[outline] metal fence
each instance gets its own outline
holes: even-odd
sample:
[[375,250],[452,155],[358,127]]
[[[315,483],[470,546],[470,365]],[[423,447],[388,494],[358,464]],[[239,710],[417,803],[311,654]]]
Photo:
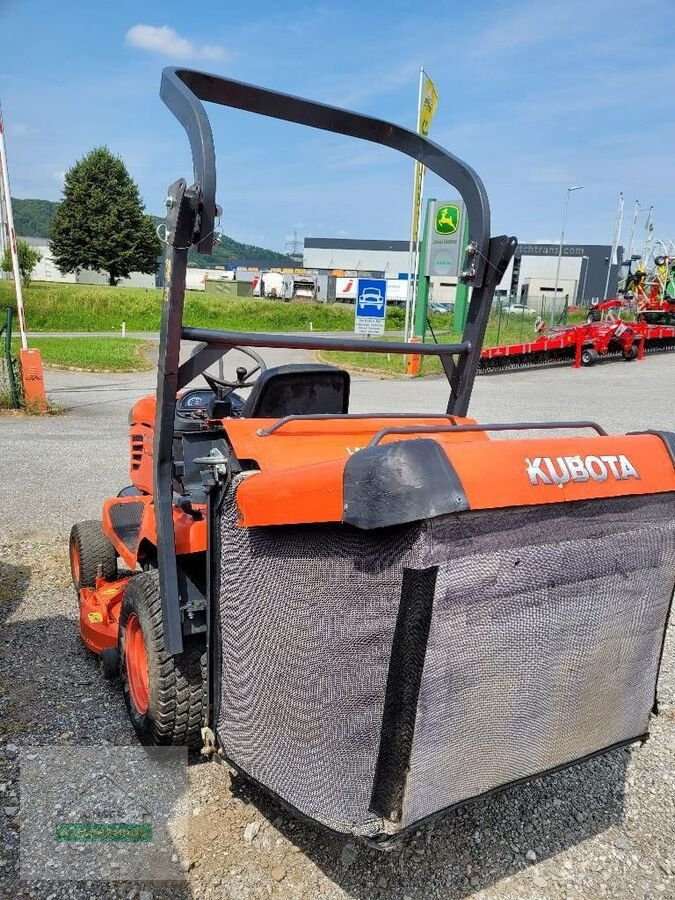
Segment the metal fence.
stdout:
[[0,326],[1,351],[0,356],[0,408],[19,408],[21,399],[20,392],[20,381],[18,367],[18,360],[13,356],[11,340],[12,336],[13,309],[9,306],[5,312],[4,322]]
[[515,298],[501,298],[495,303],[489,324],[491,343],[495,345],[526,342],[534,339],[537,326],[542,324],[548,326],[563,325],[567,323],[570,312],[568,297],[554,298],[543,295],[537,298],[529,296],[526,304]]

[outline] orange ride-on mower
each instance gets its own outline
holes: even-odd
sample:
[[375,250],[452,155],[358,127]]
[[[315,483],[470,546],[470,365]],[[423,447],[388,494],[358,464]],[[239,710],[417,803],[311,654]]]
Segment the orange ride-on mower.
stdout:
[[[515,238],[490,236],[489,206],[483,184],[470,167],[424,137],[387,122],[195,71],[166,69],[160,95],[188,132],[194,163],[194,184],[175,181],[167,196],[167,258],[156,395],[137,402],[130,415],[131,486],[103,504],[102,522],[75,525],[71,539],[73,579],[79,593],[81,635],[111,674],[119,670],[132,725],[143,743],[206,746],[294,810],[329,828],[383,844],[392,836],[465,801],[647,737],[675,579],[675,435],[655,432],[611,435],[591,421],[477,424],[467,413],[493,293],[516,247]],[[360,340],[217,331],[182,325],[188,248],[210,252],[216,211],[214,148],[202,100],[378,143],[419,160],[461,193],[470,230],[460,278],[473,289],[462,341],[434,345],[370,341],[369,352],[438,355],[450,385],[447,409],[433,414],[349,413],[349,373],[324,364],[266,367],[260,348],[361,351]],[[235,348],[243,348],[251,360],[227,380],[206,371]],[[181,341],[198,342],[197,352],[181,363]],[[187,387],[203,373],[206,384]]]

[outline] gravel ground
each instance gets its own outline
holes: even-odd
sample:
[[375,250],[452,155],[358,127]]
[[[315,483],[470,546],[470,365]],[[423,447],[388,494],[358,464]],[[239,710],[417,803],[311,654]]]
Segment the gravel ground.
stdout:
[[[58,489],[45,496],[46,471],[40,487],[35,483],[26,501],[44,510],[29,531],[19,509],[7,519],[7,536],[0,544],[0,896],[46,898],[128,898],[134,900],[173,898],[399,898],[460,898],[550,900],[557,898],[675,898],[675,624],[669,629],[660,682],[661,714],[653,720],[651,739],[644,747],[617,751],[555,775],[509,790],[445,816],[385,853],[324,833],[298,821],[221,764],[194,760],[189,769],[189,793],[180,801],[179,834],[187,838],[179,856],[187,872],[187,884],[20,882],[18,872],[20,812],[19,751],[37,745],[89,746],[134,744],[120,689],[101,678],[94,658],[82,647],[77,635],[75,597],[70,584]],[[124,467],[124,459],[96,472],[94,457],[76,499],[87,508],[104,497]],[[80,411],[32,428],[49,428],[49,447],[67,446],[93,409],[90,405]],[[489,386],[497,394],[491,405],[514,404],[513,390],[534,383],[531,372]],[[127,401],[105,411],[107,430],[120,432],[119,447],[123,447]],[[670,401],[662,398],[649,411],[635,405],[636,428],[651,416],[672,421]],[[523,391],[523,402],[535,419],[541,416],[547,392]],[[544,382],[559,391],[568,375],[550,372]],[[617,418],[615,394],[607,392],[604,400],[610,416]],[[8,440],[4,422],[0,422],[0,447]],[[14,435],[23,438],[25,424],[19,424]]]

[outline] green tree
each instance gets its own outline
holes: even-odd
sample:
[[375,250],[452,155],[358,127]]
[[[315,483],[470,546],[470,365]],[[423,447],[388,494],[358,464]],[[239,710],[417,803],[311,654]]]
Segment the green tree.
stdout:
[[[32,273],[36,265],[42,257],[39,251],[31,247],[23,240],[17,239],[17,252],[20,275],[23,282],[26,286],[30,284]],[[13,268],[10,248],[7,246],[2,263],[2,270],[6,272],[12,272]]]
[[63,274],[86,268],[108,273],[109,284],[115,286],[121,277],[128,277],[132,271],[155,273],[161,248],[152,218],[144,213],[137,186],[131,178],[122,160],[104,147],[93,150],[74,165],[66,174],[62,200],[55,214],[52,226],[50,246],[57,266]]

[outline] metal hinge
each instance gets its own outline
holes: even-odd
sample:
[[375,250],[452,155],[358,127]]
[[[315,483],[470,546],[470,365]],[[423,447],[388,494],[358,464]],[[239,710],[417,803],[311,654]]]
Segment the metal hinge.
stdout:
[[206,457],[195,458],[194,462],[201,466],[207,467],[206,471],[201,470],[202,482],[207,492],[211,489],[218,483],[223,483],[227,480],[229,473],[229,463],[228,458],[221,453],[221,451],[214,447]]

